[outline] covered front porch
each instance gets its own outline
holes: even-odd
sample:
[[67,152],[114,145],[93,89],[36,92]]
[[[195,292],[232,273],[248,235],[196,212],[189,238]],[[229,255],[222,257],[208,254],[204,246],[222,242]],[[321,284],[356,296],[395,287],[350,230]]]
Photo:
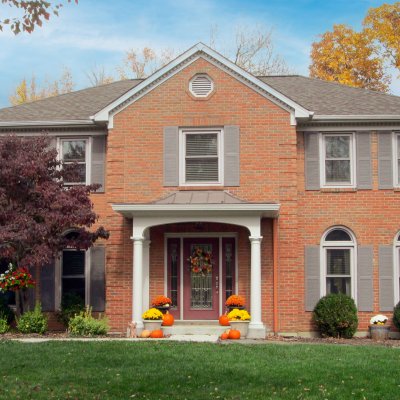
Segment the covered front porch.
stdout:
[[[133,272],[132,315],[139,331],[143,328],[141,315],[150,305],[150,299],[155,295],[164,294],[172,298],[174,307],[171,311],[177,322],[175,329],[180,333],[189,332],[197,323],[203,331],[208,326],[212,334],[219,329],[216,322],[219,315],[225,312],[225,299],[231,294],[240,294],[245,295],[251,318],[248,338],[264,338],[266,334],[266,326],[262,311],[263,303],[262,288],[266,281],[262,274],[262,220],[278,218],[279,204],[271,203],[264,204],[246,203],[225,192],[192,192],[186,191],[174,193],[166,198],[156,202],[147,204],[113,204],[113,209],[132,220],[133,260]],[[209,254],[212,260],[208,269],[203,272],[191,264],[190,259],[196,251]],[[272,252],[272,236],[267,247]]]

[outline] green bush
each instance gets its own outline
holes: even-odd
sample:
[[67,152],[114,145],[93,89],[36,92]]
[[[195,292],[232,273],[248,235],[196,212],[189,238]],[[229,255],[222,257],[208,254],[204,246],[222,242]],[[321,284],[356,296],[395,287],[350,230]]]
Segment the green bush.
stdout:
[[92,316],[91,309],[90,307],[87,307],[85,311],[83,311],[78,315],[71,318],[68,325],[68,332],[73,336],[86,336],[90,337],[93,336],[104,335],[108,332],[109,328],[108,321],[106,318],[101,318],[101,316],[97,319]]
[[63,295],[61,303],[61,309],[57,314],[57,318],[59,322],[63,323],[65,327],[68,327],[68,324],[71,318],[85,310],[84,302],[81,297],[73,293],[70,293]]
[[42,334],[46,332],[48,327],[48,323],[47,318],[42,312],[40,303],[37,303],[33,311],[29,311],[24,313],[20,318],[16,318],[18,331],[22,333],[38,333]]
[[400,330],[400,302],[394,307],[393,318],[393,322],[396,327]]
[[9,326],[7,317],[0,313],[0,334],[4,334],[9,331]]
[[0,315],[6,318],[9,325],[14,319],[14,313],[10,307],[8,305],[5,296],[0,294]]
[[357,309],[353,299],[347,295],[341,294],[330,294],[321,298],[314,309],[313,318],[320,332],[322,337],[329,337],[352,338],[356,331],[358,326]]

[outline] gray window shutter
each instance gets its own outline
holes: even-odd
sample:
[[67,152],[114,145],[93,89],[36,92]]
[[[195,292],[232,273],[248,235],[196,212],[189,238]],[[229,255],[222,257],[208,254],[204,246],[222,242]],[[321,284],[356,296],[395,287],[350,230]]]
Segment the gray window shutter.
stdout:
[[179,134],[178,127],[165,127],[164,130],[164,186],[179,186]]
[[315,306],[320,298],[320,246],[306,246],[305,249],[305,311],[313,311]]
[[393,188],[393,180],[392,141],[392,132],[388,131],[383,131],[378,133],[378,169],[379,189],[389,189]]
[[58,148],[57,147],[57,137],[53,136],[49,136],[49,148],[54,149]]
[[105,311],[105,247],[101,246],[96,246],[91,248],[90,282],[90,304],[92,307],[93,311],[100,312]]
[[240,133],[239,126],[225,126],[224,129],[224,186],[239,186],[240,182]]
[[94,136],[92,139],[91,169],[91,184],[99,184],[102,186],[96,192],[104,192],[105,184],[105,162],[106,152],[105,148],[106,140],[106,136]]
[[304,132],[305,148],[305,186],[306,190],[320,190],[320,170],[319,147],[319,134],[312,132]]
[[394,286],[393,281],[394,277],[393,258],[393,246],[380,246],[379,249],[379,307],[380,311],[392,311],[394,306]]
[[55,263],[54,261],[49,264],[40,267],[40,300],[43,311],[55,311]]
[[371,136],[370,132],[357,132],[356,137],[356,168],[357,184],[357,188],[362,189],[372,189],[372,175],[371,152]]
[[373,311],[373,302],[374,298],[373,285],[373,246],[361,246],[358,248],[357,271],[357,303],[359,311]]

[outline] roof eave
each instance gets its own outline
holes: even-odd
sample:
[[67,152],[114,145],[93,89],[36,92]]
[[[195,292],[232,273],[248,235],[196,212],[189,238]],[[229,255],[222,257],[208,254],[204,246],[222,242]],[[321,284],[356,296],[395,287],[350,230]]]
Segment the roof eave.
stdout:
[[342,122],[355,121],[400,121],[400,115],[379,115],[373,114],[375,115],[314,115],[311,121],[320,122],[318,121],[328,122],[332,121],[333,122],[339,122],[344,121]]
[[35,127],[64,127],[72,126],[76,127],[81,126],[93,126],[97,124],[92,120],[54,120],[42,120],[40,121],[0,121],[0,128],[12,128]]
[[230,204],[112,204],[112,209],[117,212],[129,218],[142,215],[155,215],[174,212],[194,214],[201,213],[207,214],[230,213],[256,214],[267,217],[278,217],[280,208],[280,204],[276,203],[234,203]]

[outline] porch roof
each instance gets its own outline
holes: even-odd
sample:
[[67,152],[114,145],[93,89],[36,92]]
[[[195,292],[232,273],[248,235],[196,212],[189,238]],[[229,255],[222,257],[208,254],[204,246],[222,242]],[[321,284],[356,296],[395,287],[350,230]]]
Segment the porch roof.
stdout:
[[200,191],[180,191],[174,192],[163,198],[149,203],[124,203],[112,204],[113,210],[120,213],[126,217],[131,218],[141,216],[152,216],[171,215],[171,214],[183,216],[209,216],[233,214],[236,215],[256,215],[263,217],[276,218],[279,214],[280,204],[276,203],[254,203],[246,202],[225,191]]

